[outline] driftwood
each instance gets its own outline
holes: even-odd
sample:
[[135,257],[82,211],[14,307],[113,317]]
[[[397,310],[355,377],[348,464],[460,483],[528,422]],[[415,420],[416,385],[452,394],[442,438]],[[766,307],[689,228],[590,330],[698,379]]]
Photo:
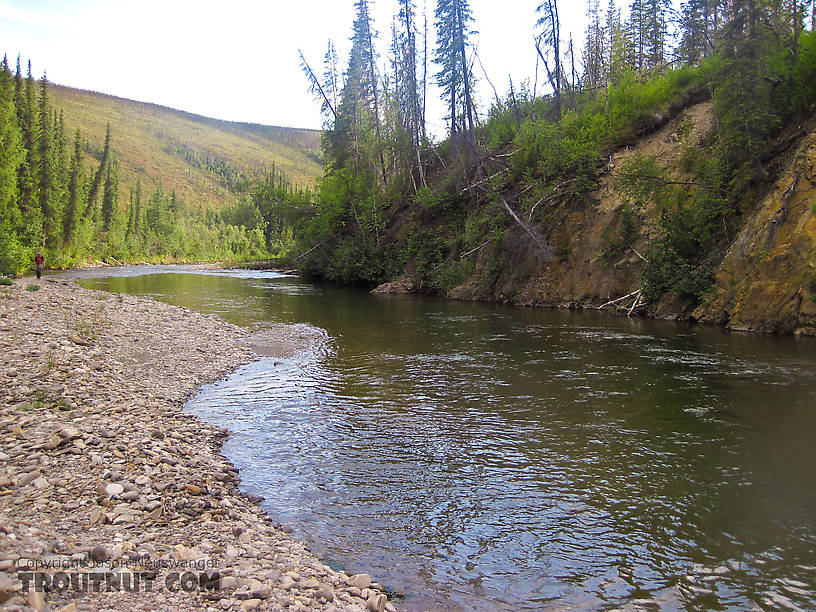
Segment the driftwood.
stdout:
[[627,317],[631,317],[631,316],[633,312],[640,302],[642,295],[642,289],[638,291],[636,295],[636,299],[633,301],[632,305],[627,314]]
[[607,302],[596,308],[600,310],[607,306],[616,304],[621,301],[625,300],[634,296],[642,292],[642,288],[630,293],[626,295]]

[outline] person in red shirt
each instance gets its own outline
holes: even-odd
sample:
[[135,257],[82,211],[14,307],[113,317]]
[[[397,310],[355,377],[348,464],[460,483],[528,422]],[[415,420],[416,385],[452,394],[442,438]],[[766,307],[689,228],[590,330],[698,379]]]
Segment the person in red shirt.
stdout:
[[38,252],[35,258],[35,262],[36,274],[37,279],[40,279],[41,277],[44,261],[44,259],[41,253],[42,252]]

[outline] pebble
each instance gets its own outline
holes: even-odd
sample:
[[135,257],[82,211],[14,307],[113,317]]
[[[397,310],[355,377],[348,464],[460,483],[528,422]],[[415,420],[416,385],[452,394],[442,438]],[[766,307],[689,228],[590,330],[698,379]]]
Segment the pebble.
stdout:
[[105,486],[105,494],[110,497],[116,496],[122,494],[124,490],[124,488],[121,484],[117,483],[112,483]]

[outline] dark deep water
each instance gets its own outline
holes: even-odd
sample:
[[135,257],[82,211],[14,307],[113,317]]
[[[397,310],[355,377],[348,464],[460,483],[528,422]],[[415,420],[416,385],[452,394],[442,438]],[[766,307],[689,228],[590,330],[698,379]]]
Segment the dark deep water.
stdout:
[[371,573],[374,579],[408,596],[399,605],[412,609],[668,608],[675,609],[816,608],[816,344],[814,340],[740,335],[719,330],[585,313],[529,310],[410,297],[392,297],[308,284],[272,273],[232,272],[204,273],[187,268],[167,268],[171,273],[85,279],[85,286],[148,296],[212,313],[244,326],[270,322],[304,323],[324,329],[328,338],[311,352],[290,360],[262,360],[207,388],[189,403],[188,409],[235,432],[224,451],[240,470],[246,490],[262,496],[273,519],[290,525],[334,566]]

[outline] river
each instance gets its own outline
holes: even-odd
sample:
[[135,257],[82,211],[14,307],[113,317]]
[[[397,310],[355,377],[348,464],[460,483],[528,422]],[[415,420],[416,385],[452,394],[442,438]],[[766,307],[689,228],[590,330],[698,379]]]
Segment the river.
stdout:
[[244,489],[261,497],[272,520],[288,524],[334,567],[371,573],[373,578],[406,597],[397,603],[406,609],[495,610],[635,607],[676,609],[815,608],[816,599],[816,340],[746,335],[715,329],[584,312],[544,311],[403,296],[377,296],[354,290],[314,285],[278,273],[147,267],[79,274],[85,286],[147,296],[214,314],[239,325],[258,326],[273,322],[306,324],[325,330],[324,341],[293,360],[264,359],[201,391],[186,409],[234,432],[223,451],[240,470]]

